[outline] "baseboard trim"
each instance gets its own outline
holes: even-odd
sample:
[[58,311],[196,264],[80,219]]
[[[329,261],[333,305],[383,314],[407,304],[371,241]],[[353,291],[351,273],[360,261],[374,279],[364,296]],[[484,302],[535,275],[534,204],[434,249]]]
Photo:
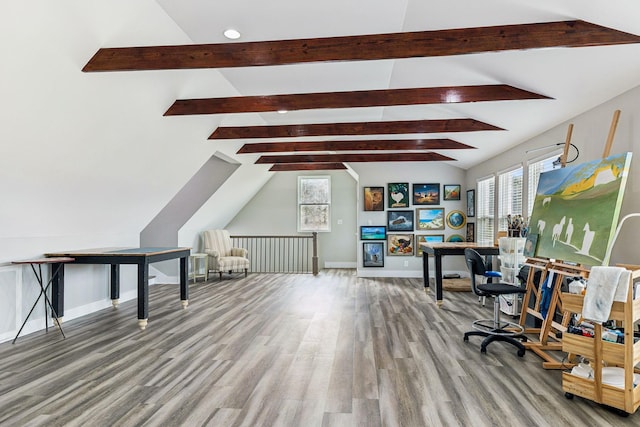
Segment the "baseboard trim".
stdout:
[[325,262],[324,264],[324,268],[327,269],[353,269],[357,268],[357,263],[355,262]]

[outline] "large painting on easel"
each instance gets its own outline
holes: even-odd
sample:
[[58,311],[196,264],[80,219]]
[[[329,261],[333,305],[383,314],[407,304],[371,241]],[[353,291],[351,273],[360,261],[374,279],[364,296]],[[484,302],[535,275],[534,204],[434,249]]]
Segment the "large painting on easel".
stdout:
[[632,153],[625,153],[598,160],[541,173],[532,213],[529,223],[529,232],[538,234],[536,256],[592,266],[602,264],[609,244],[613,236],[618,221]]

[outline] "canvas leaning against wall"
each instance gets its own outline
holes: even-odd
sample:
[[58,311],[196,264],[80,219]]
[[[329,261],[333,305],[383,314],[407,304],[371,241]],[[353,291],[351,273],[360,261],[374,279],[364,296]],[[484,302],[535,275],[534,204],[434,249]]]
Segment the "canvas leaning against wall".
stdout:
[[631,160],[632,153],[624,153],[597,160],[542,173],[539,180],[532,213],[529,223],[529,233],[538,234],[536,256],[572,262],[589,266],[602,264],[609,244],[614,234],[618,221]]

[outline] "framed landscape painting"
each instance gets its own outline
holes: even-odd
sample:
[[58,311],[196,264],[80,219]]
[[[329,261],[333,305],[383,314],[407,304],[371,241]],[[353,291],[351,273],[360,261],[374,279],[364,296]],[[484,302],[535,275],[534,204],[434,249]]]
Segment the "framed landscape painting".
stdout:
[[443,200],[460,200],[460,198],[461,186],[456,184],[454,185],[443,185]]
[[401,208],[409,206],[409,183],[388,183],[388,208]]
[[423,252],[420,243],[444,243],[444,234],[438,234],[436,235],[416,235],[416,256],[422,256]]
[[431,183],[429,184],[413,184],[413,205],[438,205],[440,202],[440,183]]
[[416,211],[416,230],[445,230],[444,208],[417,208]]
[[360,240],[386,240],[386,226],[360,226]]
[[364,198],[363,196],[364,211],[384,211],[384,187],[364,187]]
[[414,227],[414,214],[413,210],[400,210],[396,211],[387,211],[388,221],[387,228],[388,226],[388,231],[413,231]]

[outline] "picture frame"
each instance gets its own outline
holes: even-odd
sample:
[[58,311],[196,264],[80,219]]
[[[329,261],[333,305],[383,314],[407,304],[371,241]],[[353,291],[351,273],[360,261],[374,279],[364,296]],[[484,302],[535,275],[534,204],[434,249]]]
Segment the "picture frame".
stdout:
[[467,217],[475,217],[475,189],[470,189],[472,190],[467,190],[466,194],[467,198]]
[[461,196],[460,197],[461,189],[461,185],[457,184],[444,184],[443,187],[443,200],[448,201],[459,201]]
[[422,231],[443,230],[445,229],[444,208],[439,207],[437,208],[416,208],[416,230]]
[[454,235],[450,235],[447,239],[447,242],[456,243],[461,243],[465,241],[465,239],[462,235],[458,234],[452,234]]
[[376,186],[374,187],[363,187],[363,207],[364,211],[384,211],[384,205],[385,201],[384,196],[384,186]]
[[392,231],[414,231],[414,210],[398,210],[396,211],[387,211],[387,230],[391,232]]
[[440,183],[428,183],[426,184],[413,184],[412,190],[413,198],[413,205],[436,205],[440,204]]
[[539,237],[537,233],[528,233],[526,237],[523,253],[524,256],[530,258],[535,256],[537,248],[538,238]]
[[360,240],[386,240],[386,234],[387,226],[360,226]]
[[387,239],[387,252],[389,256],[414,256],[414,234],[388,234]]
[[422,250],[421,243],[444,243],[444,234],[437,234],[435,235],[416,235],[416,243],[415,248],[416,256],[420,257],[424,255]]
[[388,183],[388,208],[404,208],[409,207],[409,183]]
[[466,224],[466,217],[465,213],[459,210],[451,210],[447,215],[446,220],[447,226],[453,229],[459,229],[463,228]]
[[363,245],[363,267],[384,267],[384,256],[385,258],[384,243],[382,242],[364,242]]
[[466,242],[475,242],[475,223],[471,223],[467,222],[466,229]]

